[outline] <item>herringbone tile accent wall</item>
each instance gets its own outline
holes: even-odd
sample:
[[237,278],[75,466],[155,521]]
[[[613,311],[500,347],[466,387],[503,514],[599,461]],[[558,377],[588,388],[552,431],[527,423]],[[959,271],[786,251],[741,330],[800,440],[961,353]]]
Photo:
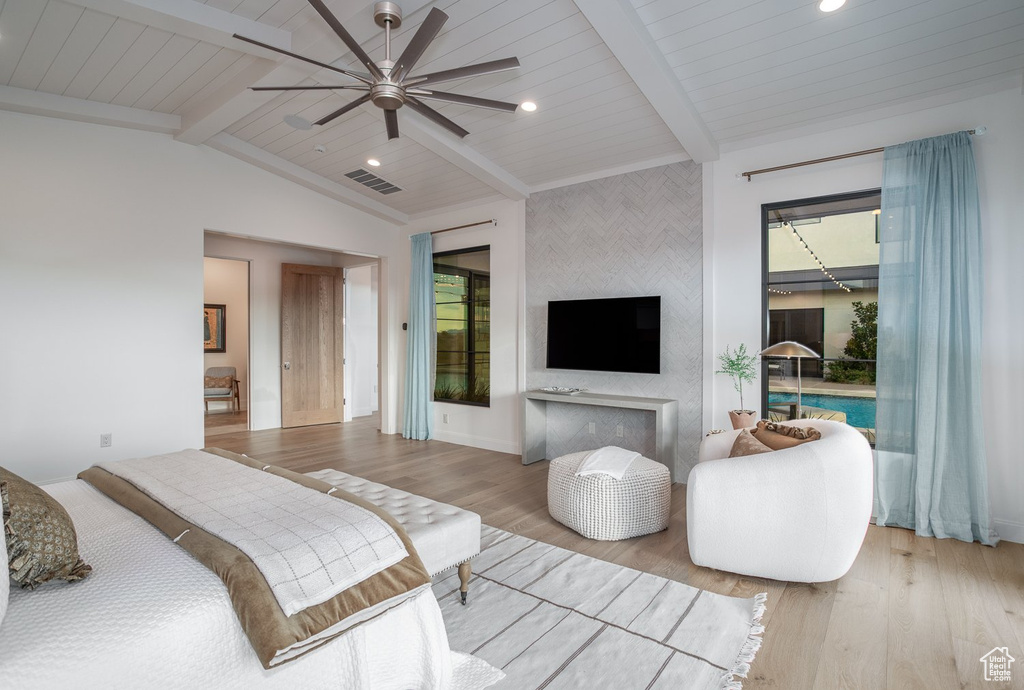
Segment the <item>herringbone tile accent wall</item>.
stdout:
[[[701,433],[702,385],[702,173],[700,165],[689,161],[532,194],[526,205],[526,285],[527,389],[549,386],[575,386],[602,393],[669,398],[679,400],[679,440],[675,471],[676,481],[684,481],[695,461]],[[557,370],[546,369],[547,304],[548,300],[635,296],[656,295],[662,296],[661,373],[657,375]],[[548,404],[548,455],[556,455],[611,444],[638,450],[653,458],[653,420],[640,413],[626,415],[615,409]],[[626,426],[623,438],[614,436],[617,424]],[[598,431],[592,436],[587,429],[587,422],[595,421]]]

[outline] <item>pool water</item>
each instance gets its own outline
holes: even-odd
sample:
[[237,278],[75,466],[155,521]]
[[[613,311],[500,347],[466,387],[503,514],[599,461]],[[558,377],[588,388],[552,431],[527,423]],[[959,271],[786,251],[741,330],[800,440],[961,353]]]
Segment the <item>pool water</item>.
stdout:
[[[875,422],[876,402],[875,398],[851,397],[845,396],[810,394],[804,393],[801,399],[802,405],[844,412],[847,416],[847,423],[853,427],[875,429]],[[796,402],[796,394],[769,392],[769,404]]]

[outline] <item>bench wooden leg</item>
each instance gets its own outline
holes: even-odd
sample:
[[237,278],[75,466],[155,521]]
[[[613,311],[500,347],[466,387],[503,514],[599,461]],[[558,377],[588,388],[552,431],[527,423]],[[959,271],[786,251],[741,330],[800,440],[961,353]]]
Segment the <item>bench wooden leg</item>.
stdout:
[[471,563],[468,561],[459,565],[458,570],[461,586],[460,585],[461,602],[464,606],[467,603],[468,587],[472,571]]

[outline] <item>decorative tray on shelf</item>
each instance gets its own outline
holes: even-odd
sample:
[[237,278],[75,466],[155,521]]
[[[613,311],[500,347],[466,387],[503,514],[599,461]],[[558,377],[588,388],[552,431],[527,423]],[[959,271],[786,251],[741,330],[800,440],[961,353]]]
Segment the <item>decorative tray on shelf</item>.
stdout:
[[582,388],[571,388],[555,386],[550,387],[542,387],[540,390],[544,392],[565,395],[576,395],[587,390]]

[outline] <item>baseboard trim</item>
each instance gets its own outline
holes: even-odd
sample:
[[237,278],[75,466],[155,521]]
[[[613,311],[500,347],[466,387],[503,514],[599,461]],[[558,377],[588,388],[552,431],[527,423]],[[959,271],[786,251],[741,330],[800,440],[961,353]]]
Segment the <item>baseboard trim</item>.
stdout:
[[459,445],[474,447],[493,451],[519,455],[521,451],[518,443],[497,439],[485,438],[447,431],[439,431],[435,429],[433,439]]
[[1001,540],[1017,543],[1024,544],[1024,524],[1010,521],[1000,520],[993,520],[993,525]]

